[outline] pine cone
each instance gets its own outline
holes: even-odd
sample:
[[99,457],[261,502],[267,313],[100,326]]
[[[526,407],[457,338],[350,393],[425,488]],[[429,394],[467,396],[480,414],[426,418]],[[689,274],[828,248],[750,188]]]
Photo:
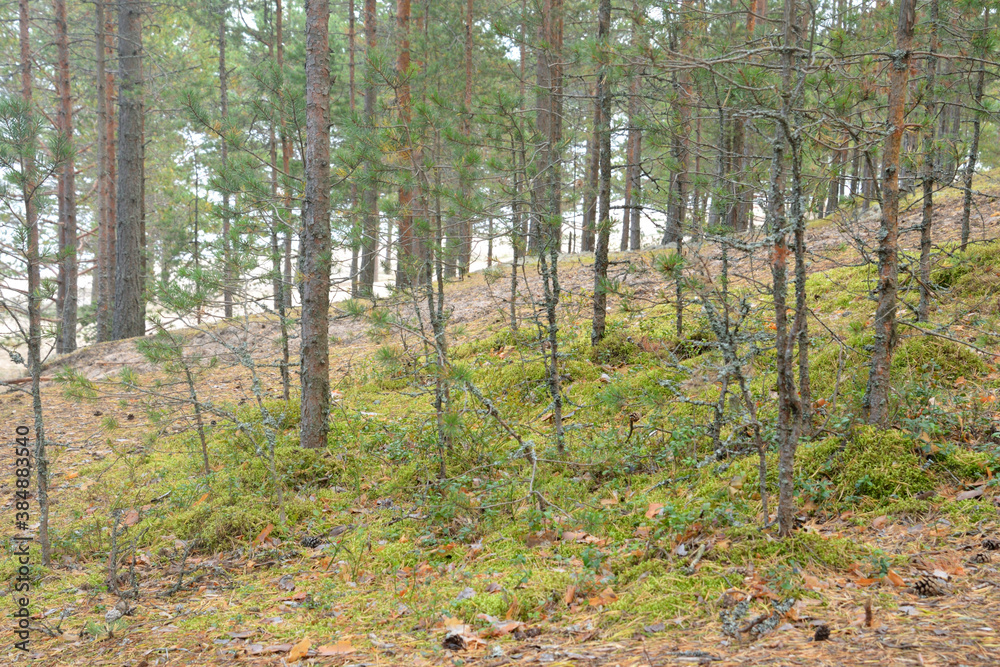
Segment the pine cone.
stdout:
[[831,634],[829,626],[824,624],[816,628],[814,635],[814,641],[825,641],[829,639]]
[[321,537],[315,536],[306,536],[301,539],[300,543],[304,546],[308,548],[315,548],[319,546],[323,541]]
[[992,551],[1000,550],[1000,539],[988,539],[984,539],[982,544],[983,548],[987,550]]
[[928,576],[924,576],[915,583],[913,587],[913,591],[922,597],[941,596],[948,594],[951,588],[942,580],[935,577]]
[[970,558],[968,562],[976,564],[981,564],[990,563],[991,559],[990,555],[984,552],[979,552]]

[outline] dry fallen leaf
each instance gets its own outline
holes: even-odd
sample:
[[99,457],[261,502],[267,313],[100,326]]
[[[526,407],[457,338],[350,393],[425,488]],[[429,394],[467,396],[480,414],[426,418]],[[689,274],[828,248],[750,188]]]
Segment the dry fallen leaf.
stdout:
[[288,662],[295,662],[308,655],[308,652],[311,645],[311,641],[307,636],[291,647],[287,659]]
[[902,577],[894,571],[890,569],[887,573],[886,578],[892,584],[897,587],[904,587],[905,583]]
[[258,535],[253,542],[254,545],[258,545],[262,544],[264,540],[268,537],[273,530],[275,526],[270,522]]
[[664,506],[662,503],[650,503],[645,515],[646,519],[651,519],[655,517]]
[[334,656],[347,655],[355,652],[356,650],[349,640],[343,639],[331,645],[324,645],[317,648],[317,655],[322,656]]
[[957,501],[967,500],[977,498],[984,494],[984,487],[980,487],[975,489],[959,493],[955,496]]

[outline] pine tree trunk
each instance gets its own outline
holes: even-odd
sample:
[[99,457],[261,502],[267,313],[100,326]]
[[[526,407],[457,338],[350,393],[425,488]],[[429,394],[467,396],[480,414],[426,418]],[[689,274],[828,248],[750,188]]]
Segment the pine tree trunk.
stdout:
[[601,103],[595,94],[594,100],[593,123],[593,130],[588,137],[586,158],[587,172],[585,183],[584,197],[583,226],[581,242],[581,251],[591,253],[594,249],[597,214],[600,165],[600,113]]
[[937,162],[937,152],[935,147],[936,79],[937,60],[935,54],[939,40],[939,0],[931,0],[930,5],[929,19],[931,26],[931,39],[926,64],[926,78],[924,136],[924,150],[922,176],[922,213],[919,269],[920,279],[919,290],[918,321],[926,322],[928,318],[930,295],[930,255],[932,240],[933,204],[933,195]]
[[[397,92],[397,105],[401,128],[406,143],[400,158],[406,170],[412,171],[412,154],[410,129],[411,117],[411,94],[408,76],[410,61],[409,24],[411,11],[411,0],[397,0],[397,37],[399,42],[396,67],[399,84]],[[414,282],[416,263],[413,222],[413,191],[405,177],[398,191],[399,207],[399,226],[396,280],[396,287],[408,287]]]
[[60,338],[57,342],[57,351],[63,353],[73,352],[76,348],[78,297],[78,268],[77,255],[78,251],[74,153],[73,146],[72,98],[71,93],[66,0],[55,0],[54,7],[58,65],[57,86],[60,101],[57,121],[59,133],[66,144],[67,158],[60,168],[58,189],[59,199],[59,222],[62,241],[61,247],[62,305],[60,327]]
[[[363,296],[371,296],[374,292],[374,286],[377,276],[377,259],[379,218],[378,203],[379,195],[375,164],[371,158],[366,162],[364,180],[365,184],[363,222],[358,292]],[[368,62],[364,98],[364,114],[367,128],[369,132],[375,133],[375,111],[377,92],[375,84],[376,74],[373,70],[377,28],[376,0],[364,0],[364,25],[366,40],[366,58]]]
[[142,36],[141,24],[142,6],[141,0],[120,0],[118,8],[119,107],[118,140],[118,180],[117,193],[119,198],[117,214],[115,291],[112,339],[117,340],[144,335],[141,248],[143,151],[142,142],[143,113]]
[[96,49],[96,71],[97,103],[96,107],[97,125],[97,197],[98,239],[96,255],[96,265],[92,275],[93,293],[96,298],[96,341],[101,342],[110,339],[111,319],[111,291],[109,287],[111,268],[110,238],[115,232],[110,216],[110,177],[108,148],[109,141],[108,136],[110,111],[107,87],[105,0],[99,0],[95,3],[96,25],[95,35]]
[[890,78],[887,121],[891,130],[885,143],[882,188],[882,209],[878,253],[879,261],[878,272],[879,278],[876,294],[877,305],[873,326],[875,334],[869,377],[863,402],[869,424],[882,424],[888,418],[891,362],[896,342],[896,317],[898,286],[898,235],[900,155],[902,138],[905,130],[905,110],[915,18],[915,0],[899,0],[899,18],[896,33],[896,49],[890,69]]
[[600,59],[597,83],[597,97],[600,104],[599,125],[600,178],[599,183],[599,207],[597,229],[597,240],[595,249],[593,315],[591,341],[596,346],[604,337],[606,325],[607,305],[606,287],[611,223],[610,216],[611,170],[611,129],[610,52],[609,38],[611,17],[611,0],[600,0],[598,18],[598,51]]
[[[963,209],[961,225],[961,251],[966,252],[970,236],[970,218],[971,212],[973,179],[979,154],[979,146],[981,130],[981,123],[982,101],[984,93],[985,71],[985,63],[980,62],[974,95],[974,104],[973,129],[963,183],[964,192]],[[989,16],[990,10],[988,6],[984,11],[984,31],[989,29]]]
[[[42,305],[41,260],[39,222],[35,198],[38,174],[36,173],[35,152],[38,148],[36,136],[32,136],[22,155],[24,220],[27,244],[28,312],[27,364],[31,379],[31,389],[35,434],[33,454],[37,483],[40,528],[38,536],[42,554],[42,565],[50,566],[49,513],[48,490],[49,479],[40,385],[42,368],[42,340],[41,309]],[[22,104],[29,119],[32,115],[32,57],[30,43],[30,9],[28,0],[19,0],[19,36]]]
[[[473,19],[474,0],[467,0],[467,13],[465,19],[465,42],[464,46],[465,64],[465,80],[463,100],[464,111],[462,115],[461,128],[462,134],[467,144],[471,141],[472,86],[473,64]],[[471,210],[463,205],[464,209],[461,213],[458,266],[458,272],[460,277],[467,275],[470,269],[471,260],[473,228],[473,219]],[[468,172],[469,166],[463,166],[460,170],[460,185],[463,202],[468,202],[471,195],[471,176]]]
[[303,270],[302,336],[301,351],[301,423],[300,442],[303,447],[312,449],[327,447],[330,392],[329,367],[329,301],[331,256],[329,193],[330,155],[329,123],[330,111],[329,0],[306,0],[306,183],[302,246]]
[[[228,179],[228,125],[229,121],[228,98],[228,73],[226,63],[226,34],[225,15],[220,20],[218,30],[218,68],[222,135],[220,139],[221,153],[221,166],[223,182]],[[229,187],[224,184],[222,190],[222,236],[223,258],[223,290],[224,314],[226,318],[233,318],[233,278],[232,271],[230,213],[231,201]]]

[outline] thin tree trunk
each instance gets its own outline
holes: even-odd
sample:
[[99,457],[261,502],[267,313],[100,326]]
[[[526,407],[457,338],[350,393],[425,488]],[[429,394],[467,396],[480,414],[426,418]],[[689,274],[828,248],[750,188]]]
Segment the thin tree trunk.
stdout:
[[597,345],[604,337],[606,325],[607,298],[606,289],[611,220],[610,215],[611,168],[611,132],[610,128],[611,110],[609,34],[611,18],[611,0],[600,0],[598,18],[598,52],[600,56],[597,84],[597,98],[600,104],[599,125],[600,180],[599,185],[599,205],[594,270],[593,318],[591,339],[592,345]]
[[[364,181],[365,185],[361,256],[361,264],[359,272],[359,295],[370,296],[374,294],[374,286],[377,276],[377,257],[379,220],[378,203],[379,193],[377,179],[376,166],[370,158],[365,165]],[[375,134],[375,111],[377,92],[375,84],[374,57],[377,28],[376,0],[364,0],[364,24],[366,43],[367,74],[365,78],[364,109],[365,122],[369,132]]]
[[226,318],[233,318],[233,283],[231,250],[230,189],[225,183],[228,179],[228,137],[229,133],[228,84],[228,73],[226,63],[226,22],[224,14],[218,24],[218,66],[221,118],[221,169],[223,173],[222,204],[223,286],[224,314]]
[[303,447],[313,449],[327,447],[330,391],[329,368],[329,301],[331,256],[329,192],[330,156],[329,124],[330,115],[329,0],[306,0],[306,184],[302,247],[303,265],[303,285],[301,363],[301,423],[300,442]]
[[[411,169],[412,165],[410,130],[411,116],[411,94],[408,73],[410,66],[409,24],[411,11],[411,0],[397,0],[397,30],[399,43],[396,67],[399,84],[397,92],[397,105],[401,128],[406,140],[401,159],[407,170]],[[396,287],[408,287],[414,282],[416,261],[413,224],[414,220],[412,208],[413,198],[413,189],[404,177],[398,191],[399,207],[399,230],[396,278]]]
[[921,228],[919,271],[920,275],[918,314],[918,321],[926,322],[928,318],[930,295],[930,255],[932,240],[933,204],[933,194],[937,161],[935,145],[936,81],[937,60],[935,54],[939,40],[939,0],[931,0],[929,20],[931,24],[929,53],[926,61],[927,83],[925,97],[924,150],[922,176],[922,193],[923,197]]
[[[979,146],[981,130],[981,123],[982,101],[984,93],[985,71],[985,63],[981,61],[979,67],[974,95],[974,102],[973,129],[967,162],[964,174],[964,194],[961,233],[961,251],[966,252],[970,236],[970,223],[973,179],[979,154]],[[988,6],[984,11],[984,30],[988,30],[990,10]]]
[[116,340],[144,335],[145,324],[143,314],[141,247],[143,150],[142,144],[143,108],[142,38],[141,24],[142,6],[141,0],[120,0],[118,7],[119,107],[118,168],[118,183],[117,192],[120,199],[117,220],[115,297],[112,330],[112,339]]
[[[351,260],[350,271],[351,285],[350,289],[351,299],[359,296],[358,282],[359,278],[359,246],[358,206],[357,183],[352,179],[350,187],[351,219]],[[356,51],[355,7],[354,0],[348,0],[348,36],[349,108],[353,119],[356,109],[355,55]]]
[[879,278],[876,294],[877,305],[873,326],[875,335],[869,375],[863,404],[869,423],[882,425],[888,417],[891,363],[896,341],[896,318],[898,283],[898,236],[900,152],[902,137],[905,130],[905,110],[915,18],[915,0],[898,0],[899,18],[896,33],[896,47],[890,72],[887,124],[891,130],[885,142],[882,193],[882,210],[878,251],[879,263],[878,270]]
[[[467,0],[467,11],[465,19],[465,32],[464,55],[465,79],[463,101],[464,110],[461,123],[461,130],[467,146],[471,139],[472,87],[473,65],[473,20],[474,0]],[[472,212],[465,204],[461,213],[458,266],[458,272],[460,277],[467,275],[470,269],[472,248],[473,222]],[[463,165],[460,169],[460,185],[462,200],[467,203],[470,199],[472,183],[468,165]]]
[[586,158],[587,170],[584,193],[583,229],[582,231],[581,248],[583,252],[592,252],[594,248],[597,214],[600,165],[600,129],[601,125],[600,116],[601,103],[595,93],[594,100],[593,123],[593,130],[588,137]]
[[[282,0],[276,0],[276,61],[281,83],[279,119],[282,154],[282,170],[284,174],[289,175],[292,147],[286,124],[283,22],[283,13]],[[283,286],[284,306],[286,311],[292,307],[292,263],[293,241],[292,210],[290,177],[286,176],[286,181],[283,185],[284,200],[283,205],[284,231],[284,247]],[[284,353],[287,353],[287,336],[283,346]],[[287,397],[288,385],[287,380],[284,384]],[[287,376],[287,355],[285,360]]]
[[76,348],[78,297],[78,269],[77,254],[78,250],[74,152],[73,145],[72,97],[71,93],[66,0],[54,0],[54,7],[58,65],[57,88],[60,100],[58,115],[58,130],[66,146],[66,158],[60,169],[58,189],[59,197],[59,225],[63,241],[61,249],[62,305],[60,328],[61,337],[57,342],[58,351],[62,353],[73,352]]
[[[41,263],[39,224],[35,199],[37,183],[35,152],[37,148],[37,136],[32,136],[22,155],[24,218],[27,240],[28,306],[28,366],[31,377],[31,389],[35,436],[33,455],[37,481],[39,516],[39,541],[41,548],[43,566],[49,566],[51,562],[49,533],[48,470],[40,385],[42,368],[41,345],[42,332],[41,323],[42,286],[40,273]],[[28,0],[19,0],[19,34],[21,85],[21,94],[25,114],[32,117],[32,59],[30,43],[30,9]]]
[[[638,125],[640,87],[644,74],[642,64],[636,64],[630,74],[628,113],[628,129],[625,180],[625,209],[623,215],[623,227],[620,249],[623,251],[629,249],[638,250],[642,233],[639,225],[641,206],[641,130]],[[640,53],[642,45],[639,32],[640,10],[638,2],[633,1],[631,11],[631,47],[635,53]]]

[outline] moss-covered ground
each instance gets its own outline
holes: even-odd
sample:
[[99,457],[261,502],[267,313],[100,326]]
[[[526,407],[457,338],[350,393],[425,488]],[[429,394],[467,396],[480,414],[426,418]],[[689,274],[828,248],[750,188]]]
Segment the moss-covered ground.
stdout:
[[[800,530],[783,540],[767,524],[778,492],[776,453],[769,451],[763,499],[757,457],[744,425],[726,418],[718,435],[726,450],[718,452],[709,431],[720,386],[718,342],[697,298],[685,303],[684,332],[678,335],[669,279],[656,272],[656,252],[632,257],[603,342],[591,348],[587,264],[568,259],[559,343],[566,451],[557,451],[540,332],[526,312],[517,332],[498,316],[508,275],[496,270],[456,286],[452,301],[486,299],[480,314],[458,317],[449,329],[451,368],[441,374],[421,361],[421,343],[398,333],[387,306],[351,318],[356,336],[334,345],[332,430],[325,450],[298,447],[298,402],[283,403],[274,366],[260,366],[261,405],[245,368],[224,363],[199,377],[199,390],[221,416],[206,417],[208,474],[190,411],[158,400],[172,379],[164,369],[140,375],[132,389],[106,379],[84,393],[52,382],[45,395],[53,447],[52,567],[33,569],[34,657],[41,665],[110,660],[109,664],[281,664],[308,637],[314,661],[445,665],[546,653],[544,648],[574,644],[618,642],[623,664],[643,663],[639,639],[659,638],[679,652],[694,644],[723,658],[743,649],[720,634],[719,614],[735,596],[750,596],[758,612],[789,596],[799,601],[782,626],[790,644],[812,636],[812,619],[841,619],[872,598],[882,617],[898,619],[897,608],[915,604],[903,590],[927,570],[943,570],[973,595],[986,596],[982,577],[997,584],[996,570],[965,562],[983,536],[996,535],[1000,446],[995,425],[997,331],[1000,243],[943,252],[932,274],[938,295],[926,332],[902,325],[893,371],[893,428],[875,430],[860,419],[875,275],[872,267],[850,265],[813,271],[807,288],[819,326],[811,325],[811,376],[815,415],[795,461]],[[769,442],[773,436],[773,351],[764,348],[746,362],[745,373]],[[0,404],[10,424],[24,422],[30,405],[26,397],[7,395]],[[744,330],[768,333],[767,300],[758,296]],[[433,405],[436,378],[448,383],[450,407],[439,423]],[[112,587],[129,594],[136,611],[109,622],[105,615],[119,600]],[[471,643],[468,651],[446,649],[441,640],[457,625]],[[0,562],[5,581],[15,576],[17,563],[9,549]],[[472,385],[497,408],[498,420],[468,387]],[[109,553],[114,549],[116,583],[110,584]],[[735,283],[732,293],[752,295],[747,283]],[[601,649],[592,649],[593,664],[603,664]],[[996,634],[979,640],[996,647]]]

